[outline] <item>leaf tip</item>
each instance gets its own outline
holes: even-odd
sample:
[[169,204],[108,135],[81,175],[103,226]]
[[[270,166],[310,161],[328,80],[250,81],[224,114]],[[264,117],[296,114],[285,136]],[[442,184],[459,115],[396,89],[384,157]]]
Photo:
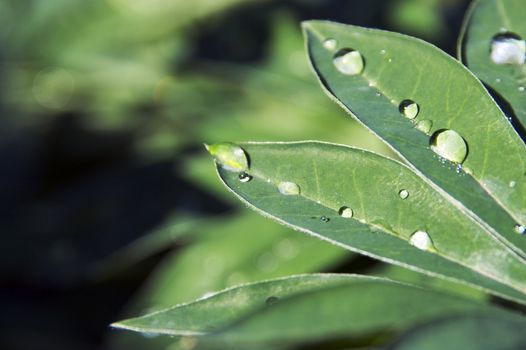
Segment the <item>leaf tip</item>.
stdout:
[[205,142],[205,147],[208,152],[212,155],[217,163],[227,170],[236,172],[240,172],[248,170],[249,166],[249,162],[247,153],[238,145],[233,143],[227,142],[220,142],[222,143],[206,144]]

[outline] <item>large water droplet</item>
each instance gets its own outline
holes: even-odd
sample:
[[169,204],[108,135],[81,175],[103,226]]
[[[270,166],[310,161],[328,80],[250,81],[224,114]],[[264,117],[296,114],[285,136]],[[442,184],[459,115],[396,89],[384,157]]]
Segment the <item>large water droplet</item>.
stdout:
[[241,172],[238,176],[239,180],[244,183],[249,182],[252,178],[253,177],[245,172]]
[[409,194],[409,192],[405,189],[403,189],[399,191],[399,196],[401,199],[405,199],[408,198]]
[[516,233],[520,234],[524,234],[526,232],[526,228],[522,225],[516,224],[518,225],[515,225],[514,229]]
[[330,221],[330,218],[329,218],[325,216],[321,216],[320,220],[323,222],[325,222],[325,223]]
[[497,64],[503,64],[520,65],[524,64],[526,55],[526,43],[521,37],[513,33],[501,33],[494,36],[491,42],[491,51],[490,56],[492,61]]
[[433,250],[434,248],[433,243],[428,233],[424,231],[420,230],[419,230],[415,232],[410,236],[409,243],[419,249],[428,251],[429,250]]
[[338,211],[338,213],[341,217],[346,218],[352,218],[354,214],[353,210],[351,208],[344,206],[342,206]]
[[278,189],[281,194],[288,195],[299,195],[300,193],[300,186],[293,182],[283,181],[285,182],[280,182],[278,186]]
[[417,130],[424,132],[425,134],[429,134],[431,130],[433,124],[434,123],[430,120],[425,119],[425,120],[418,121],[415,126]]
[[465,159],[467,155],[468,150],[467,145],[464,139],[454,130],[443,129],[437,131],[431,136],[430,141],[430,147],[435,153],[444,158],[452,162],[458,163],[462,163]]
[[415,119],[419,112],[419,108],[418,104],[411,100],[407,99],[405,100],[404,100],[400,103],[399,108],[400,113],[404,115],[405,117],[409,119]]
[[337,42],[336,40],[331,38],[332,39],[326,39],[323,43],[324,48],[333,51],[331,50],[335,50],[337,46]]
[[248,157],[244,150],[236,144],[230,143],[218,143],[210,145],[205,144],[207,151],[215,158],[216,162],[226,169],[232,171],[239,172],[248,170],[249,166],[249,162]]
[[358,51],[350,49],[342,49],[335,54],[333,59],[333,63],[338,70],[342,73],[346,75],[355,75],[359,74],[363,71],[364,67],[364,61],[362,55]]

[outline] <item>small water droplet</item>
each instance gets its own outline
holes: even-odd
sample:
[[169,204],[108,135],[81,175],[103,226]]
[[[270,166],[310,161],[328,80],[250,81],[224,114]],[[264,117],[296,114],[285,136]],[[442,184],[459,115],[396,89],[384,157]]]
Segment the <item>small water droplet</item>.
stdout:
[[249,162],[248,157],[244,150],[239,146],[235,144],[231,143],[218,143],[210,145],[205,144],[205,147],[209,153],[213,156],[216,162],[222,166],[226,170],[238,172],[248,170],[249,166]]
[[386,54],[386,50],[384,49],[383,48],[380,52],[380,54],[385,55]]
[[433,242],[432,241],[428,233],[424,231],[420,230],[419,230],[415,232],[410,236],[409,243],[419,249],[428,251],[430,250],[434,250]]
[[519,234],[524,234],[526,232],[526,228],[522,225],[516,224],[514,227],[515,232]]
[[281,194],[288,195],[299,195],[300,193],[300,188],[296,183],[292,182],[284,181],[285,182],[280,182],[278,186],[278,189]]
[[355,75],[359,74],[363,71],[364,67],[364,61],[362,55],[358,51],[350,49],[342,49],[335,54],[333,59],[333,63],[337,69],[337,70],[346,75]]
[[501,78],[496,78],[495,81],[496,83],[500,83],[501,82]]
[[372,82],[369,82],[368,86],[370,87],[374,87],[376,85]]
[[401,102],[399,106],[399,110],[402,115],[409,119],[415,119],[419,112],[419,108],[418,104],[411,100],[407,99]]
[[276,304],[279,300],[279,298],[275,296],[271,296],[267,298],[265,302],[266,305],[269,306]]
[[400,190],[398,194],[401,199],[405,199],[408,198],[409,194],[409,192],[405,189],[401,189],[403,190]]
[[525,87],[523,86],[519,86],[518,89],[519,92],[524,92],[525,91]]
[[430,140],[430,146],[431,150],[440,156],[452,162],[457,163],[461,163],[465,160],[468,151],[466,142],[456,131],[447,129],[437,130],[431,137]]
[[383,95],[379,92],[377,92],[374,94],[378,97],[382,96]]
[[337,46],[337,42],[336,40],[331,38],[324,41],[323,44],[324,48],[328,50],[335,50]]
[[388,63],[391,63],[392,61],[392,59],[390,57],[388,60]]
[[514,188],[516,185],[516,181],[510,181],[509,183],[509,187],[512,188]]
[[353,210],[351,208],[344,206],[342,206],[338,211],[338,213],[341,217],[346,218],[352,218],[354,214]]
[[524,40],[516,34],[507,32],[508,33],[500,33],[494,36],[491,42],[491,51],[490,56],[492,61],[497,64],[501,64],[520,65],[524,64],[526,55],[526,44]]
[[320,219],[322,222],[326,222],[325,223],[330,221],[330,218],[329,218],[325,216],[321,216]]
[[241,172],[238,176],[239,180],[244,183],[249,182],[252,178],[253,177],[245,172]]
[[418,121],[415,126],[416,128],[417,129],[425,133],[425,134],[429,134],[431,130],[433,123],[431,120],[420,120],[422,121]]

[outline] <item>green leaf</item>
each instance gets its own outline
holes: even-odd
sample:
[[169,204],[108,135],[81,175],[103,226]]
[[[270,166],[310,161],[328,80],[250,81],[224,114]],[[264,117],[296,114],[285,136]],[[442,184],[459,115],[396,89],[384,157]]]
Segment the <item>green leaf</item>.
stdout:
[[[218,172],[225,184],[246,203],[273,219],[351,250],[416,270],[474,285],[506,297],[526,301],[525,295],[520,292],[526,289],[526,272],[523,259],[489,233],[484,225],[464,213],[462,209],[402,164],[372,153],[347,147],[317,142],[300,142],[296,143],[260,143],[240,144],[251,160],[250,181],[240,179],[240,174],[218,166]],[[298,192],[289,191],[292,185],[297,185]]]
[[392,350],[429,350],[458,349],[467,350],[522,349],[526,348],[526,337],[524,333],[526,322],[525,318],[510,314],[499,314],[483,312],[473,314],[450,317],[432,322],[411,330],[391,347]]
[[[475,76],[457,61],[435,47],[420,40],[399,34],[321,21],[311,21],[303,24],[310,58],[314,69],[326,91],[345,109],[393,148],[421,177],[439,187],[457,201],[457,205],[468,215],[475,216],[491,227],[492,234],[504,241],[525,257],[526,239],[515,232],[514,225],[526,225],[526,182],[524,176],[526,169],[526,150],[525,146],[502,112]],[[358,50],[363,57],[366,66],[361,74],[343,75],[333,63],[333,57],[341,50]],[[418,116],[404,114],[406,106],[413,102],[418,104]],[[337,42],[333,50],[326,45],[328,38]],[[452,162],[442,159],[438,155],[449,158]],[[460,146],[467,154],[457,151]]]
[[301,234],[260,216],[253,212],[245,210],[240,215],[227,217],[223,220],[215,220],[194,229],[193,238],[198,238],[183,250],[179,250],[165,260],[149,280],[147,290],[143,292],[143,298],[134,309],[139,310],[165,308],[176,304],[193,300],[208,293],[238,284],[290,275],[319,271],[339,262],[351,254],[325,242]]
[[353,275],[314,274],[310,275],[300,275],[236,287],[190,303],[114,324],[114,327],[153,334],[205,336],[198,341],[209,347],[229,348],[227,346],[275,344],[283,345],[337,337],[350,337],[377,332],[395,332],[415,323],[458,312],[467,312],[479,310],[492,310],[497,313],[502,312],[480,303],[383,279]]
[[[467,15],[459,42],[459,53],[462,57],[463,62],[486,84],[505,100],[510,113],[518,119],[522,125],[526,127],[526,91],[524,91],[526,83],[526,65],[517,63],[516,59],[524,61],[524,53],[521,48],[526,37],[526,22],[523,17],[526,12],[526,3],[522,0],[483,0],[474,2]],[[505,33],[514,33],[522,38],[522,43],[511,41],[511,45],[501,46],[499,51],[494,51],[492,60],[492,40],[495,36],[506,37]],[[499,47],[493,46],[495,50]]]

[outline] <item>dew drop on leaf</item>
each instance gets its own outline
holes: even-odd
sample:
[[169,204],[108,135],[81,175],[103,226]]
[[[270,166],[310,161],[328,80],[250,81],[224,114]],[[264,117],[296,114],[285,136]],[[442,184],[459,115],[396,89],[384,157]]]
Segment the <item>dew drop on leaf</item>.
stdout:
[[323,43],[324,48],[331,51],[336,49],[337,45],[337,41],[335,39],[329,38],[331,39],[326,39]]
[[241,172],[238,176],[239,180],[244,183],[249,182],[252,178],[253,177],[245,172]]
[[239,172],[248,170],[249,166],[248,156],[242,148],[235,144],[231,143],[218,143],[210,145],[205,144],[207,151],[213,156],[217,163],[221,165],[225,169],[230,171]]
[[350,208],[346,206],[342,206],[338,211],[338,213],[341,217],[346,218],[352,218],[354,214],[353,210]]
[[516,181],[510,181],[509,183],[509,187],[512,188],[514,188],[516,185]]
[[490,56],[492,61],[497,64],[521,65],[525,63],[526,47],[526,43],[521,37],[513,33],[501,33],[494,36],[491,42],[491,48]]
[[279,298],[275,296],[271,296],[266,299],[265,304],[268,306],[272,305],[278,302],[279,300]]
[[526,228],[522,225],[516,224],[514,227],[515,232],[519,234],[524,234],[526,232]]
[[433,124],[434,123],[430,120],[425,119],[425,120],[418,121],[415,126],[416,129],[426,134],[429,134],[431,130]]
[[300,193],[300,186],[293,182],[284,181],[279,183],[278,188],[279,192],[284,195],[299,195]]
[[432,240],[427,232],[420,230],[419,230],[415,232],[410,236],[409,243],[419,249],[429,251],[427,250],[432,250],[434,249]]
[[519,86],[518,89],[519,92],[524,92],[525,91],[525,87],[523,86]]
[[433,152],[449,161],[456,163],[462,163],[465,159],[467,155],[468,150],[467,145],[464,139],[454,130],[443,129],[439,130],[432,135],[430,139],[430,147]]
[[355,75],[359,74],[363,71],[364,67],[364,61],[362,55],[358,51],[350,49],[342,49],[335,54],[333,58],[333,63],[339,72],[346,75]]
[[412,120],[413,119],[417,116],[419,112],[419,108],[418,104],[411,100],[407,99],[401,102],[399,106],[399,110],[401,114],[405,116],[407,118]]
[[325,216],[321,216],[320,219],[322,222],[326,222],[325,223],[330,221],[330,218],[329,218]]
[[408,198],[409,194],[409,192],[405,189],[401,189],[403,190],[400,190],[398,194],[401,199],[405,199]]

